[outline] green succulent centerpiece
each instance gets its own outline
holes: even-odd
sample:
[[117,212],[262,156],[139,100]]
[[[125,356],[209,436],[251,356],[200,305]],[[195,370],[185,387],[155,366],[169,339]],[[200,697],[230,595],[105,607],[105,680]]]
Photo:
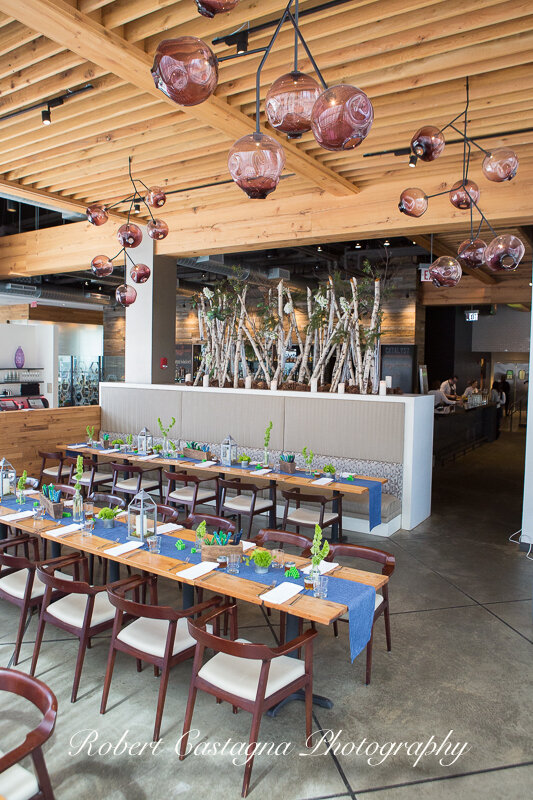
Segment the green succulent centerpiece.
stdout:
[[248,561],[253,560],[255,567],[255,571],[258,573],[267,573],[270,565],[273,559],[272,555],[269,550],[264,550],[254,549]]
[[328,554],[330,549],[328,541],[323,538],[322,529],[318,523],[315,527],[315,531],[312,544],[310,549],[311,553],[311,562],[312,566],[311,573],[319,575],[320,573],[320,564]]

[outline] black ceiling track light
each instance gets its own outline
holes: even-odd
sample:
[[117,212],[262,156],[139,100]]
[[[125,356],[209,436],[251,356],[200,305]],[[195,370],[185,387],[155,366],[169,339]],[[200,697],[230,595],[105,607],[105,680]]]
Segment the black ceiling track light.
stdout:
[[30,112],[36,110],[41,109],[41,120],[43,125],[50,125],[52,120],[51,110],[63,105],[64,102],[78,95],[94,89],[93,85],[89,83],[84,86],[74,90],[68,90],[63,94],[57,97],[42,101],[33,105],[22,108],[0,117],[0,123],[7,120]]

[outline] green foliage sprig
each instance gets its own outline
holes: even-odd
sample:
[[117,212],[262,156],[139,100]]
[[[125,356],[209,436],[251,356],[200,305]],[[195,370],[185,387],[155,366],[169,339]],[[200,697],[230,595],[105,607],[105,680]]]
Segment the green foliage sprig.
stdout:
[[75,489],[79,492],[81,488],[81,485],[80,481],[83,475],[84,467],[83,456],[78,454],[77,458],[75,475],[76,479]]
[[126,441],[127,445],[131,448],[133,445],[133,436],[131,433],[126,436]]
[[176,420],[173,416],[170,423],[167,428],[162,424],[161,418],[158,418],[158,424],[161,432],[164,438],[167,438],[170,431],[174,426],[176,421]]
[[302,450],[302,454],[305,462],[308,467],[309,471],[310,470],[313,462],[314,456],[314,454],[312,450],[306,446],[304,446]]
[[267,550],[262,550],[254,549],[251,555],[249,560],[253,560],[257,567],[269,567],[272,562],[273,558],[271,553]]
[[264,445],[265,449],[269,447],[271,433],[273,425],[273,421],[270,421],[266,428],[264,438]]
[[114,519],[120,512],[120,508],[118,507],[114,509],[107,507],[102,507],[98,512],[96,516],[100,519]]
[[161,444],[157,444],[153,446],[153,450],[158,453],[160,453],[162,450],[162,446]]
[[251,456],[248,455],[244,453],[240,455],[239,454],[238,460],[239,462],[244,463],[249,463],[251,460]]
[[90,440],[93,440],[95,431],[94,425],[92,426],[87,425],[86,428],[87,435]]
[[22,474],[18,481],[17,486],[17,487],[21,492],[25,489],[27,477],[27,470],[24,469]]
[[114,446],[119,445],[123,445],[124,443],[124,441],[123,440],[119,438],[112,441],[111,444]]
[[323,540],[322,531],[321,527],[317,524],[315,527],[315,531],[312,545],[310,549],[312,555],[311,559],[313,566],[318,566],[327,555],[329,552],[329,543],[327,540]]
[[323,468],[324,473],[332,475],[334,475],[336,471],[336,468],[331,464],[326,464]]

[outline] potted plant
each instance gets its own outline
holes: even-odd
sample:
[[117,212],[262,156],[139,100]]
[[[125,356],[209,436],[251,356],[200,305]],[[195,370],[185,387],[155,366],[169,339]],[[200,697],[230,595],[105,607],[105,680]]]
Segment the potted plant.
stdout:
[[270,565],[273,559],[271,553],[267,550],[263,550],[255,549],[251,555],[251,559],[254,561],[255,567],[255,572],[262,574],[267,573]]
[[121,439],[116,439],[112,441],[111,444],[115,449],[116,450],[120,450],[120,448],[124,443],[125,442]]
[[158,423],[161,433],[163,437],[163,446],[162,448],[164,457],[168,457],[170,450],[168,435],[170,431],[175,424],[176,420],[173,416],[170,423],[166,428],[162,423],[161,418],[158,418]]
[[312,473],[312,465],[314,457],[314,453],[311,449],[304,446],[302,453],[303,458],[307,468],[308,473],[311,477]]
[[153,450],[158,456],[160,455],[162,450],[163,450],[163,445],[159,444],[157,444],[153,446]]
[[94,436],[95,430],[94,426],[91,426],[87,425],[86,427],[86,431],[88,439],[87,441],[88,445],[92,447],[94,442]]
[[269,461],[268,451],[273,423],[274,422],[270,421],[266,428],[264,436],[264,447],[263,462],[263,466],[268,467],[268,459]]
[[21,505],[25,503],[25,489],[27,477],[27,470],[23,470],[23,472],[17,483],[16,502]]
[[101,520],[104,528],[113,528],[116,516],[120,513],[120,508],[112,509],[109,507],[104,507],[96,514],[97,518]]
[[294,454],[289,454],[281,453],[280,456],[279,468],[280,472],[291,474],[294,474],[296,469],[295,458]]
[[131,433],[126,436],[126,442],[128,450],[132,450],[133,448],[133,436]]
[[312,544],[310,549],[311,555],[311,570],[310,574],[313,579],[321,574],[320,571],[320,564],[329,552],[329,542],[323,538],[321,527],[317,524],[315,527],[315,531]]
[[336,469],[334,465],[330,464],[326,464],[323,468],[323,471],[327,477],[331,477],[331,478],[335,479],[336,473]]
[[242,454],[238,456],[238,461],[245,467],[249,466],[250,462],[251,462],[251,458],[252,457],[247,454],[243,453]]
[[74,523],[82,524],[84,520],[83,497],[81,493],[81,484],[80,482],[83,475],[83,456],[78,454],[77,458],[75,474],[76,479],[75,488],[75,493],[73,499],[73,507],[72,518]]

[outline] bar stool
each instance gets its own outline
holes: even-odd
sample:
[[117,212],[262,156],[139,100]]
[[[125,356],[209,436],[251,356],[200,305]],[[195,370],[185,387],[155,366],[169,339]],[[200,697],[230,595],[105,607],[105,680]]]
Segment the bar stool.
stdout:
[[[298,534],[300,527],[309,527],[314,529],[317,524],[323,529],[338,523],[338,538],[342,540],[342,493],[335,497],[328,498],[324,496],[309,494],[302,494],[299,489],[288,491],[282,491],[282,497],[286,500],[281,528],[285,530],[288,524],[295,526]],[[338,511],[327,512],[326,507],[329,503],[333,503],[336,499],[338,503]],[[319,510],[314,510],[300,507],[302,502],[321,506]],[[291,510],[290,504],[295,502],[295,508]]]
[[[103,488],[109,488],[112,480],[112,474],[100,471],[102,465],[94,462],[89,458],[83,458],[83,472],[79,482],[86,491],[86,496],[90,495],[101,486],[108,484]],[[76,481],[75,472],[77,464],[77,458],[67,457],[63,459],[63,465],[70,465],[70,473],[68,483],[73,485]]]
[[[164,471],[163,475],[168,481],[165,502],[168,504],[174,503],[179,506],[183,505],[193,513],[195,512],[196,506],[214,501],[216,507],[218,496],[218,477],[211,477],[202,478],[179,472],[179,473]],[[201,484],[210,482],[214,480],[215,483],[214,487],[201,488]],[[183,484],[177,488],[176,484]]]
[[[159,490],[160,503],[163,501],[162,486],[162,469],[151,467],[144,469],[141,467],[127,464],[112,462],[110,465],[113,472],[113,477],[111,490],[113,495],[117,492],[132,496],[138,494],[141,490],[148,492],[155,489]],[[143,475],[148,472],[158,472],[158,478],[144,478]],[[124,473],[131,477],[126,478],[120,477],[120,473]]]
[[[254,516],[271,510],[275,505],[275,501],[259,497],[258,495],[261,489],[252,483],[243,483],[238,479],[231,481],[219,479],[220,495],[218,514],[223,514],[224,511],[237,515],[238,524],[239,530],[241,526],[241,516],[249,517],[249,524],[246,538],[250,538],[253,521]],[[236,490],[238,495],[227,498],[227,490]],[[250,492],[250,496],[245,495],[243,492]]]
[[[42,458],[42,462],[39,479],[39,485],[48,480],[51,482],[55,482],[61,479],[66,478],[70,475],[70,467],[63,467],[64,458],[62,451],[52,451],[50,452],[38,451],[38,455]],[[46,465],[48,461],[56,461],[58,462],[57,466],[47,467]]]

